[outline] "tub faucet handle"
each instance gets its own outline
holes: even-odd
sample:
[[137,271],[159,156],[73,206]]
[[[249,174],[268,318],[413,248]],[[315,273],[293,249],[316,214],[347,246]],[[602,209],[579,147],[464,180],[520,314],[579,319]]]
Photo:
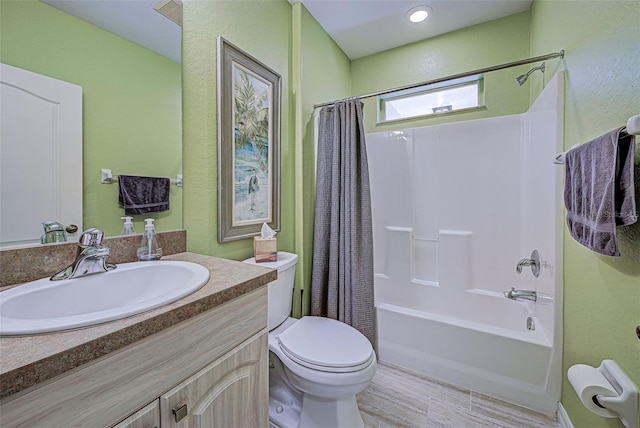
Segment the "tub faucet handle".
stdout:
[[533,250],[529,259],[525,258],[520,260],[517,264],[516,271],[518,274],[522,273],[522,266],[530,266],[534,277],[539,277],[541,264],[539,254],[537,250]]

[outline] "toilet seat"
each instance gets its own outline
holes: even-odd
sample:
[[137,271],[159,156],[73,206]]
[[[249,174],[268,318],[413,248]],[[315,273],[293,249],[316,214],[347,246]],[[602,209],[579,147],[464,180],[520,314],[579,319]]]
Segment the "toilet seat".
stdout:
[[276,336],[280,348],[285,355],[294,362],[306,368],[326,372],[335,373],[356,372],[370,366],[372,361],[375,357],[372,346],[366,337],[352,327],[341,322],[329,318],[305,316],[281,333]]

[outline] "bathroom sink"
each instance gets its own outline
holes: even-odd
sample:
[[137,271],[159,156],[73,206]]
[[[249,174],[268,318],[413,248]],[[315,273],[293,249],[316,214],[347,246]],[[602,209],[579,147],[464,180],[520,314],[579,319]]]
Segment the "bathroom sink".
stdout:
[[196,291],[209,281],[209,272],[207,268],[194,263],[178,261],[151,261],[120,264],[115,270],[83,277],[58,281],[51,281],[46,278],[20,285],[0,293],[0,335],[24,335],[57,331],[89,326],[123,318],[156,308],[175,301]]

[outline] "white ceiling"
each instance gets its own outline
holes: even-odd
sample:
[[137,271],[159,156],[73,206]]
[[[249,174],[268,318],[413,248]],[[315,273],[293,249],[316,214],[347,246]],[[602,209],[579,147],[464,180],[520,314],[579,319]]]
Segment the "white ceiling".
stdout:
[[[354,59],[452,31],[528,10],[533,0],[321,0],[289,0],[292,4],[301,1],[313,16],[342,49],[349,58]],[[181,27],[155,11],[152,7],[160,0],[40,0],[50,5],[176,61],[181,62]],[[406,18],[407,11],[413,7],[427,4],[434,10],[427,20],[419,24],[410,23]]]
[[[529,10],[533,0],[351,0],[288,0],[292,3],[302,2],[306,8],[342,49],[351,60],[470,26]],[[410,8],[421,5],[429,5],[434,11],[423,23],[412,23],[405,17]]]

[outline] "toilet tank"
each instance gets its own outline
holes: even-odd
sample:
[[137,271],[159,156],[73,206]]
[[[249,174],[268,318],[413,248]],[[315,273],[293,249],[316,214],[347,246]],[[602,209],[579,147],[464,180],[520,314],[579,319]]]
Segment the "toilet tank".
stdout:
[[269,268],[277,269],[278,273],[278,278],[268,284],[268,330],[271,331],[279,325],[290,316],[291,312],[295,273],[298,257],[296,254],[284,252],[277,252],[277,261],[273,262],[268,262],[256,263],[254,257],[243,261],[246,263],[250,263]]

